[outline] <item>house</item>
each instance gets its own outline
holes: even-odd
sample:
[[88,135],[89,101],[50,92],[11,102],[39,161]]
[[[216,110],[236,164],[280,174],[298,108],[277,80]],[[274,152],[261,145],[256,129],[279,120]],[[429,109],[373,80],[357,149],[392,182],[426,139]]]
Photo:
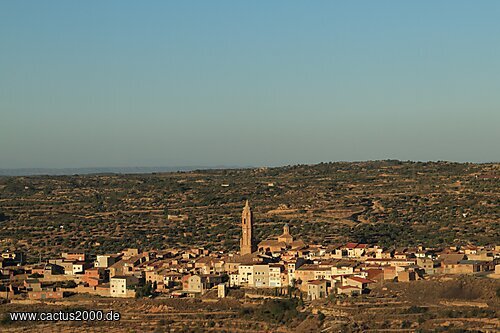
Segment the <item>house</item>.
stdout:
[[174,286],[176,284],[181,284],[182,280],[182,274],[177,272],[172,271],[161,273],[163,275],[164,279],[164,285],[169,288]]
[[470,260],[489,261],[493,261],[495,256],[493,252],[491,251],[487,251],[481,250],[483,251],[478,251],[475,253],[471,254],[467,254],[467,259]]
[[235,274],[230,274],[230,285],[245,285],[260,288],[275,287],[279,287],[283,285],[283,281],[288,281],[287,277],[282,276],[284,272],[284,266],[280,264],[269,264],[261,262],[259,263],[243,263],[238,266],[238,278],[236,278]]
[[483,271],[487,271],[492,270],[493,264],[492,262],[488,262],[475,260],[461,260],[455,263],[455,262],[442,263],[442,267],[443,273],[448,274],[470,274]]
[[396,249],[393,255],[393,258],[396,259],[403,259],[401,260],[413,258],[415,256],[410,252],[408,248],[400,248]]
[[398,272],[398,282],[407,282],[416,280],[416,275],[415,271],[411,270],[404,270],[406,271],[402,271]]
[[108,255],[97,255],[96,259],[94,263],[94,267],[103,268],[107,268],[111,266],[122,258],[122,254],[114,255],[115,254],[112,254]]
[[164,281],[164,277],[162,273],[166,272],[163,270],[148,270],[146,271],[145,272],[145,281],[148,282],[154,283],[156,282],[157,284],[165,282]]
[[66,275],[74,275],[73,268],[74,261],[69,261],[63,258],[56,258],[58,259],[53,259],[49,260],[49,263],[52,264],[57,265],[63,268],[65,276]]
[[183,275],[180,273],[168,270],[170,268],[163,268],[158,270],[146,271],[145,274],[145,280],[149,282],[155,283],[156,281],[158,291],[166,291],[166,289],[173,287],[177,283],[182,283],[182,279]]
[[327,297],[328,293],[327,291],[328,285],[328,281],[323,279],[319,279],[317,280],[313,280],[307,281],[307,296],[309,300],[313,300]]
[[[149,261],[149,254],[145,252],[145,253],[140,254],[133,256],[127,258],[114,263],[114,264],[109,267],[110,277],[117,275],[135,275],[136,273],[135,268],[144,263]],[[128,249],[133,253],[136,253],[132,249]],[[125,255],[122,257],[125,258]]]
[[59,265],[53,264],[47,263],[49,264],[43,264],[34,266],[31,270],[32,274],[39,274],[44,276],[45,277],[49,277],[53,275],[57,275],[64,274],[64,267],[63,267]]
[[353,261],[342,260],[332,264],[331,267],[331,274],[334,275],[343,275],[352,274],[354,273],[354,269],[358,264],[357,262]]
[[267,264],[257,264],[253,266],[253,286],[259,288],[265,287],[269,287],[269,265]]
[[208,257],[202,257],[196,260],[195,263],[195,269],[199,270],[201,274],[208,274],[223,273],[225,264],[223,260],[219,258],[210,257],[206,256]]
[[316,272],[319,267],[318,265],[308,264],[304,264],[306,265],[303,265],[295,271],[295,279],[299,287],[302,291],[307,291],[307,286],[306,282],[311,280],[315,280],[315,278]]
[[467,259],[467,258],[464,254],[456,253],[441,253],[439,256],[439,261],[440,259],[442,265],[457,264],[459,261]]
[[110,278],[110,297],[135,297],[135,287],[138,285],[139,281],[136,277],[132,276],[117,275]]
[[64,297],[64,292],[59,290],[56,289],[58,288],[45,288],[41,290],[38,290],[28,291],[28,298],[32,300],[36,300],[55,299],[60,299]]
[[[11,251],[7,250],[3,252],[2,251],[0,258],[1,258],[0,263],[0,267],[24,265],[25,263],[26,256],[25,256],[24,252],[18,251]],[[3,266],[2,266],[2,262],[3,262]]]
[[92,287],[94,287],[102,283],[107,280],[108,276],[107,271],[103,268],[98,267],[95,267],[85,270],[84,276],[81,279],[81,281],[87,284]]
[[324,279],[331,280],[332,276],[332,266],[330,265],[308,264],[303,265],[295,271],[295,276],[296,280],[299,284],[300,289],[305,292],[307,292],[307,285],[305,282],[312,280]]
[[288,273],[288,280],[290,284],[292,280],[296,280],[295,271],[305,263],[305,260],[302,258],[293,258],[285,261],[283,263],[285,266]]
[[123,259],[128,259],[134,256],[135,256],[139,255],[140,251],[138,248],[128,248],[123,251],[122,250]]
[[184,276],[182,280],[183,286],[183,291],[191,293],[195,293],[204,294],[208,290],[221,283],[222,283],[222,276],[218,275],[214,275],[208,274],[210,275],[188,275]]
[[369,245],[368,244],[354,243],[347,243],[342,249],[347,251],[347,256],[353,258],[360,258],[365,255],[366,252],[369,247]]
[[477,246],[467,245],[461,250],[467,255],[474,255],[478,253],[478,248]]
[[384,280],[394,280],[397,276],[397,266],[391,266],[388,265],[384,266],[380,266],[384,273]]
[[350,296],[359,295],[363,292],[362,291],[359,287],[348,285],[342,286],[342,285],[337,287],[337,294],[340,295],[346,295]]
[[23,285],[26,290],[29,291],[40,291],[42,290],[42,286],[40,281],[38,279],[34,279],[27,279],[23,281]]
[[254,264],[253,262],[251,263],[241,263],[238,267],[238,285],[246,285],[253,286],[254,284]]
[[374,281],[383,281],[384,279],[384,270],[380,268],[369,268],[364,270],[367,274],[367,279]]
[[88,267],[88,266],[85,261],[77,261],[73,262],[72,270],[73,274],[83,274],[85,271],[86,267]]
[[61,257],[67,261],[86,261],[86,257],[85,253],[81,252],[63,252],[61,256]]
[[269,264],[269,287],[281,287],[288,284],[284,284],[285,281],[288,281],[288,275],[282,274],[284,271],[284,266],[280,264]]
[[225,298],[227,293],[226,286],[224,283],[221,283],[217,285],[218,294],[218,298]]
[[229,286],[232,287],[239,286],[240,284],[239,274],[237,273],[233,273],[229,274]]
[[343,246],[340,244],[335,244],[333,245],[329,245],[326,250],[326,252],[327,256],[331,258],[340,259],[343,257],[347,257],[347,250],[343,249]]
[[426,274],[432,275],[436,273],[437,271],[437,265],[434,261],[433,259],[425,257],[417,257],[416,264],[416,265],[424,270]]
[[342,285],[347,286],[345,285],[357,287],[358,288],[363,292],[367,291],[368,289],[369,284],[375,283],[374,282],[374,281],[364,278],[356,276],[348,276],[342,279]]

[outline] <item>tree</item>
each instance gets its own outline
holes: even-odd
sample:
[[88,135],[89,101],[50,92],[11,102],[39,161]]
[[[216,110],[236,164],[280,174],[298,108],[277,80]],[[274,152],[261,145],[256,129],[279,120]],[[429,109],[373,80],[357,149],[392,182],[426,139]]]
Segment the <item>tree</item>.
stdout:
[[1,210],[0,213],[0,222],[8,220],[8,218]]
[[150,280],[147,283],[141,286],[137,286],[136,289],[136,293],[135,297],[137,298],[148,297],[153,295],[153,285]]
[[289,298],[292,298],[292,295],[293,293],[294,295],[298,288],[296,287],[297,283],[296,279],[294,277],[291,281],[291,283],[288,287],[288,290],[287,290]]

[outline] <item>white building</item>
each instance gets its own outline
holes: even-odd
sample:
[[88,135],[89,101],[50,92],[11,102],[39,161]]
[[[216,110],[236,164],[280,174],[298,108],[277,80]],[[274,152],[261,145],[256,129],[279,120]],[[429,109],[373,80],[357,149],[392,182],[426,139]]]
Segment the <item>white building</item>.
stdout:
[[116,261],[116,256],[110,255],[97,255],[96,259],[94,263],[94,267],[103,268],[107,268],[114,264]]
[[254,273],[253,264],[240,264],[238,268],[239,281],[239,285],[246,285],[253,286],[254,284]]
[[269,287],[282,287],[281,277],[281,273],[283,270],[283,266],[281,265],[272,265],[272,264],[268,266],[269,272]]
[[239,286],[240,284],[240,278],[238,273],[233,273],[229,274],[229,285],[230,287]]
[[138,283],[138,279],[133,276],[115,276],[110,279],[110,296],[115,297],[135,297],[135,292],[134,288]]

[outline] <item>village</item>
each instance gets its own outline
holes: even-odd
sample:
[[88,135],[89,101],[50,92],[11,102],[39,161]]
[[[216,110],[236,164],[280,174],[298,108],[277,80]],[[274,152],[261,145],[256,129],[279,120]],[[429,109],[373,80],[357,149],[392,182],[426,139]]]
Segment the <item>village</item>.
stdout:
[[104,254],[91,257],[82,252],[65,252],[58,258],[51,258],[46,262],[26,265],[26,254],[13,250],[3,251],[0,260],[0,297],[11,300],[24,299],[39,301],[64,298],[77,294],[86,294],[120,298],[159,297],[173,298],[198,297],[211,292],[219,298],[225,298],[230,290],[238,289],[267,291],[269,295],[288,297],[292,293],[306,300],[313,300],[330,297],[346,297],[368,294],[373,286],[382,284],[386,281],[408,282],[427,279],[432,276],[469,274],[498,276],[500,272],[500,246],[451,246],[444,248],[427,248],[420,246],[413,248],[385,248],[372,244],[350,243],[334,245],[306,244],[302,240],[294,238],[287,223],[283,227],[283,234],[257,243],[254,238],[253,214],[248,201],[242,211],[240,253],[226,253],[222,251],[210,251],[202,248],[153,250],[146,251],[136,248],[128,248],[118,253]]

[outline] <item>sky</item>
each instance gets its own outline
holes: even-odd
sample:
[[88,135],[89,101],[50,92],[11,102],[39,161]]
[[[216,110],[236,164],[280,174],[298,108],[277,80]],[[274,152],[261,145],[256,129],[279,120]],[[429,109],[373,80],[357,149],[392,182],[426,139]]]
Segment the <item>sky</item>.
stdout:
[[130,167],[135,166],[272,166],[309,163],[382,159],[500,162],[500,1],[368,1],[238,1],[123,1],[18,1],[0,0],[0,168]]

